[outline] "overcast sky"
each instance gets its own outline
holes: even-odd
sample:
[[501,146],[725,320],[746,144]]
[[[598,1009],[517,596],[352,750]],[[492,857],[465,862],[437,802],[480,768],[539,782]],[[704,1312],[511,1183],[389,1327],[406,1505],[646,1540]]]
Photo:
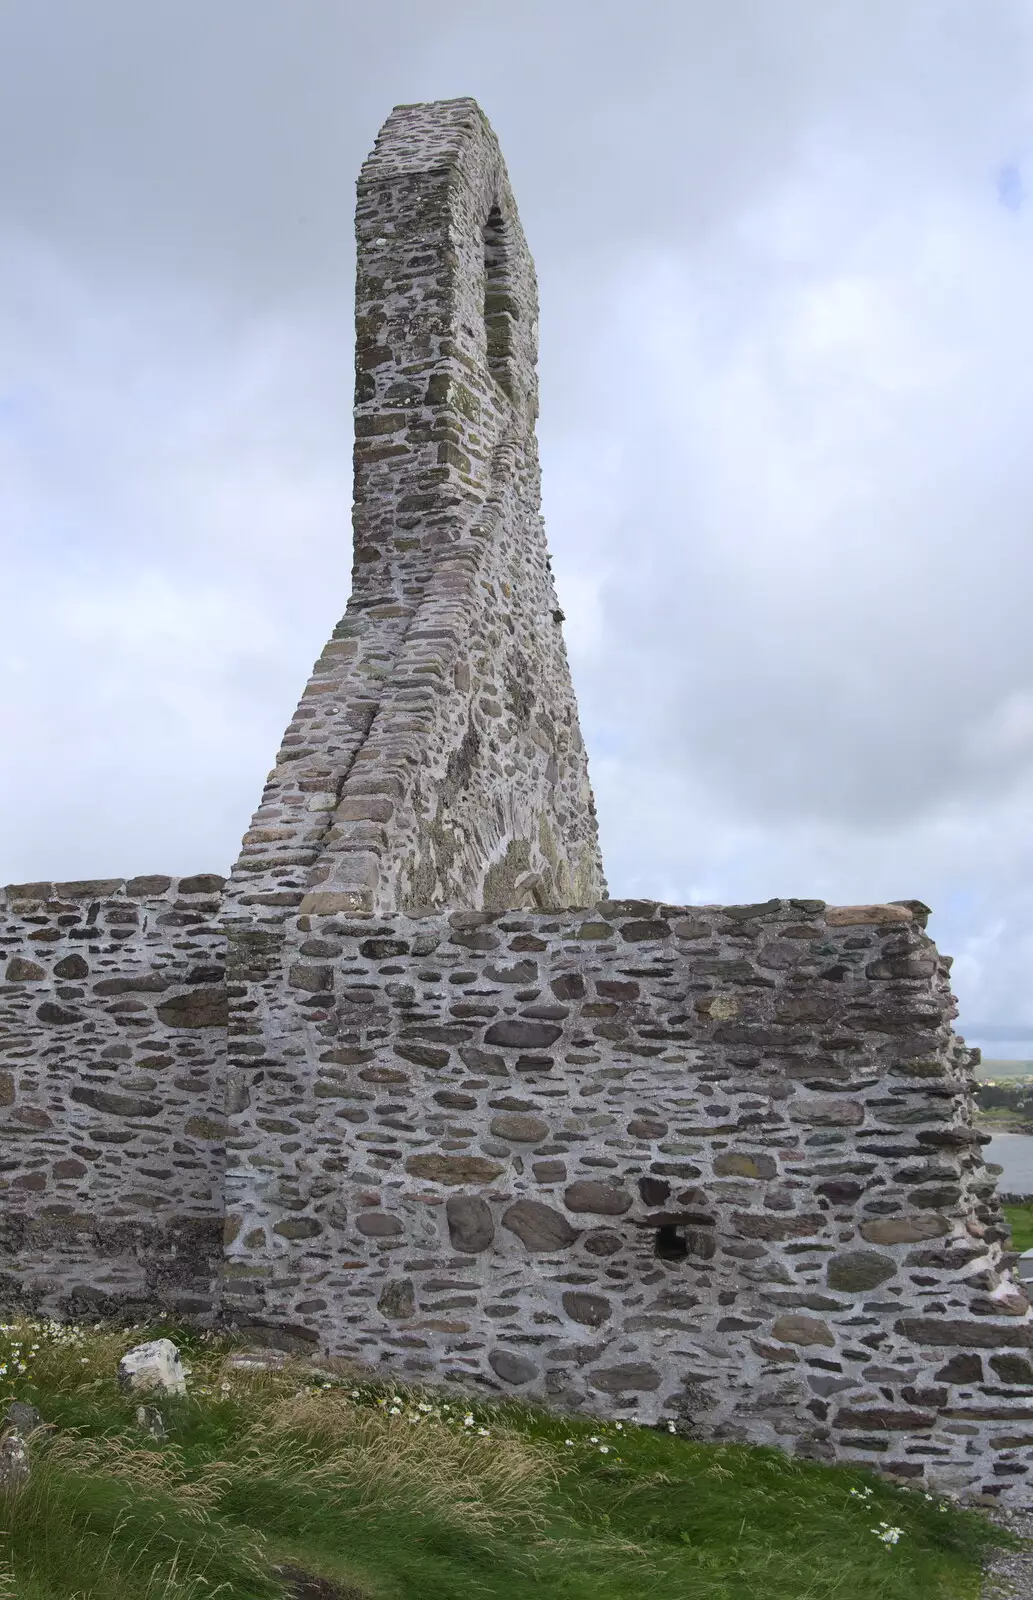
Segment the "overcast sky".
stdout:
[[1033,0],[437,0],[0,0],[0,536],[3,542],[1,881],[228,869],[307,674],[346,601],[349,583],[354,179],[394,104],[473,94],[498,131],[539,275],[545,510],[613,892],[710,903],[795,895],[845,902],[919,897],[935,909],[930,929],[954,961],[962,1030],[991,1054],[1033,1055],[1033,197]]

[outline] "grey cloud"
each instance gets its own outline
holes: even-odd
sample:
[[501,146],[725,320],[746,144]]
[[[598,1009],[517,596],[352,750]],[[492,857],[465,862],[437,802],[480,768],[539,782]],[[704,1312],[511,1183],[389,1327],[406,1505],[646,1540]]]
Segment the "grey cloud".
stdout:
[[0,512],[9,602],[2,648],[8,788],[0,805],[6,878],[227,867],[302,681],[346,599],[349,563],[353,179],[394,102],[473,93],[498,129],[540,275],[545,506],[614,888],[675,898],[750,899],[772,893],[928,899],[968,1014],[1005,1023],[1031,1018],[1033,651],[1030,641],[1029,207],[1008,208],[1028,154],[1029,8],[897,0],[818,9],[808,0],[771,5],[476,3],[149,0],[7,0],[0,21]]

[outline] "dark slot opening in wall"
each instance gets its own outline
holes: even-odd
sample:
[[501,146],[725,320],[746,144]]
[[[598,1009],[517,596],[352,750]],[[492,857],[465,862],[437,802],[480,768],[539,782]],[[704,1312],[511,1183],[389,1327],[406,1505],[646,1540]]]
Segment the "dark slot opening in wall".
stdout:
[[688,1246],[683,1230],[675,1225],[662,1225],[656,1230],[655,1253],[658,1258],[669,1260],[684,1260],[688,1254]]
[[484,315],[489,372],[507,393],[512,394],[513,329],[516,306],[511,292],[508,227],[498,204],[492,206],[483,230],[484,256]]

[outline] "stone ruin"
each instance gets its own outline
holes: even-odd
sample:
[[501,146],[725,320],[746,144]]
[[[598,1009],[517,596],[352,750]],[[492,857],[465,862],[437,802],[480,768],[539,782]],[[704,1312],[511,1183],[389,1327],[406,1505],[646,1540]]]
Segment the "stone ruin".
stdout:
[[927,1488],[1026,1501],[1033,1450],[1033,1322],[973,1123],[973,1052],[953,1034],[948,962],[928,938],[920,902],[836,908],[805,898],[717,908],[606,898],[587,768],[538,503],[535,276],[495,136],[472,99],[396,108],[382,129],[358,182],[354,558],[351,598],[306,687],[231,875],[12,885],[0,897],[3,955],[0,1303],[59,1316],[166,1316],[232,1327],[277,1346],[349,1357],[406,1382],[441,1380],[617,1418],[671,1419],[698,1437],[772,1444],[802,1456],[870,1465]]

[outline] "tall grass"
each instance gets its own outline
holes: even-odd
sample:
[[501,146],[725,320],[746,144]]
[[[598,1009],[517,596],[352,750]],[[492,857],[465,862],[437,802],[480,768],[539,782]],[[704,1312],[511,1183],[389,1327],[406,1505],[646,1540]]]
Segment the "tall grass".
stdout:
[[[27,1489],[0,1504],[0,1600],[274,1600],[288,1592],[281,1565],[334,1579],[353,1600],[551,1600],[900,1600],[976,1600],[982,1550],[1000,1539],[982,1518],[854,1471],[830,1468],[741,1445],[707,1445],[648,1429],[560,1417],[525,1406],[471,1402],[460,1394],[393,1387],[337,1363],[313,1366],[288,1358],[274,1371],[241,1368],[228,1341],[163,1329],[70,1328],[24,1323],[0,1331],[0,1390],[36,1404],[46,1422],[28,1438],[32,1471]],[[117,1360],[131,1345],[164,1332],[178,1338],[193,1369],[187,1396],[156,1398],[168,1436],[156,1439],[136,1423],[139,1397],[118,1392]],[[880,1537],[880,1525],[901,1530],[895,1545]]]

